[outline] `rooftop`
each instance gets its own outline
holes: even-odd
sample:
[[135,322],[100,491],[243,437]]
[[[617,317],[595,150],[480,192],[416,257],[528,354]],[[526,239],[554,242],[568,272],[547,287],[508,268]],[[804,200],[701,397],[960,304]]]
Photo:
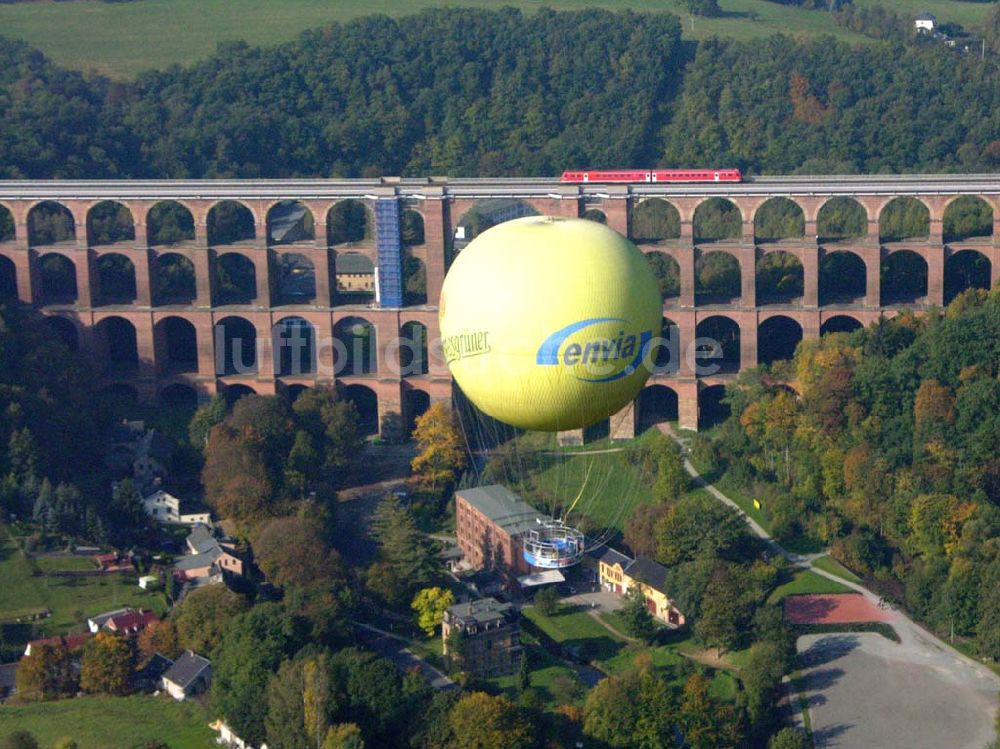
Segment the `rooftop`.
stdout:
[[374,267],[372,261],[365,255],[358,253],[339,253],[335,259],[335,271],[339,274],[370,274],[374,272]]
[[609,565],[619,564],[625,570],[633,561],[631,558],[606,545],[602,545],[587,552],[587,555],[596,562],[602,562]]
[[209,660],[190,651],[185,651],[164,674],[163,678],[184,689],[194,682],[205,669],[209,668],[211,664]]
[[662,565],[650,559],[643,557],[638,557],[628,567],[626,571],[630,578],[641,581],[657,591],[666,594],[666,583],[667,569]]
[[462,498],[511,536],[519,535],[538,526],[537,520],[545,520],[549,518],[529,505],[503,485],[495,484],[471,489],[463,489],[456,492],[456,496]]
[[447,611],[449,619],[461,623],[463,626],[473,622],[482,625],[508,619],[514,607],[507,603],[502,603],[493,598],[483,598],[474,601],[453,605]]

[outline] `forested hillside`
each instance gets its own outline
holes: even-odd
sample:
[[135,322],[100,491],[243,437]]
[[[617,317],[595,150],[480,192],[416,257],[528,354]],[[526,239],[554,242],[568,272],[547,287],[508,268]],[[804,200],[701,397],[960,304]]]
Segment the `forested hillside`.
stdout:
[[730,478],[761,499],[780,540],[809,535],[822,544],[832,544],[835,555],[860,574],[868,576],[888,594],[902,599],[919,618],[944,632],[972,638],[981,656],[1000,658],[1000,448],[998,363],[1000,359],[1000,295],[975,289],[957,298],[945,311],[917,317],[908,313],[851,334],[830,335],[800,344],[793,365],[782,364],[766,378],[761,370],[747,371],[727,393],[735,415],[720,430],[715,462],[729,467]]
[[991,57],[983,61],[934,45],[901,45],[885,41],[855,48],[829,39],[798,41],[778,36],[764,42],[709,41],[690,48],[681,44],[679,21],[668,14],[613,13],[595,10],[561,13],[455,9],[431,11],[398,19],[374,16],[306,33],[293,43],[265,50],[230,43],[205,63],[143,75],[132,84],[61,70],[24,44],[0,40],[0,178],[99,177],[345,176],[442,173],[475,176],[559,173],[563,168],[658,164],[665,166],[714,164],[740,167],[751,172],[988,170],[1000,165],[1000,70]]

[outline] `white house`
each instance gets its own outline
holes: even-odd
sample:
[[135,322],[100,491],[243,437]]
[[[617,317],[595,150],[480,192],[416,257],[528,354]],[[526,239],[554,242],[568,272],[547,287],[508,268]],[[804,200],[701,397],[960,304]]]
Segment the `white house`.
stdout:
[[931,33],[933,32],[937,24],[936,17],[932,14],[927,12],[923,12],[916,17],[914,23],[915,29],[920,32]]
[[193,525],[200,523],[207,524],[211,522],[210,512],[205,508],[188,503],[161,489],[143,498],[143,503],[146,514],[159,522],[172,524]]
[[181,701],[202,691],[207,688],[211,679],[212,670],[210,661],[189,651],[185,651],[173,664],[162,677],[162,686],[175,700]]

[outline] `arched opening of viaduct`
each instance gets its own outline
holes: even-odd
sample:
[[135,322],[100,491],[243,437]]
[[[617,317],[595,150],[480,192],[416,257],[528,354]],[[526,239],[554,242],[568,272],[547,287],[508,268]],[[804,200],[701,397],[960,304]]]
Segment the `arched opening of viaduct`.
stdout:
[[[42,199],[0,193],[0,303],[40,306],[59,340],[97,355],[110,384],[135,387],[144,399],[203,398],[218,390],[235,399],[243,390],[289,393],[322,376],[371,390],[378,430],[390,410],[407,432],[425,402],[449,398],[447,368],[435,355],[438,294],[450,259],[480,233],[501,222],[533,214],[585,217],[630,236],[645,254],[661,289],[665,331],[676,331],[679,351],[665,347],[655,353],[657,391],[634,404],[636,428],[655,423],[643,413],[675,412],[682,426],[697,427],[699,418],[719,411],[715,388],[741,367],[787,360],[800,339],[852,330],[898,308],[946,304],[968,288],[991,289],[999,273],[997,194],[920,190],[918,181],[883,189],[834,194],[818,178],[813,190],[785,187],[776,194],[751,194],[738,184],[710,192],[653,186],[537,185],[530,182],[477,183],[474,188],[432,180],[417,187],[387,182],[378,187],[338,181],[335,192],[299,194],[284,186],[271,197],[235,190],[218,197],[203,197],[204,186],[158,191],[143,199],[121,198],[134,188],[83,198],[54,190]],[[396,246],[403,310],[382,308],[380,301],[385,246]],[[396,227],[376,222],[379,201],[396,200]],[[285,342],[302,339],[295,352]],[[369,406],[372,398],[353,390]]]

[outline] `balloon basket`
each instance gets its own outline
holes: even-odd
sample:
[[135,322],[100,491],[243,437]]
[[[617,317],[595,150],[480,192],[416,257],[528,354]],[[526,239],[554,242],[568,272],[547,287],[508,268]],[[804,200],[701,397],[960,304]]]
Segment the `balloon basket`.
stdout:
[[526,562],[532,566],[543,569],[560,569],[572,566],[581,561],[585,547],[585,539],[584,534],[560,521],[555,520],[543,521],[539,520],[539,528],[527,531],[522,537],[523,555]]

